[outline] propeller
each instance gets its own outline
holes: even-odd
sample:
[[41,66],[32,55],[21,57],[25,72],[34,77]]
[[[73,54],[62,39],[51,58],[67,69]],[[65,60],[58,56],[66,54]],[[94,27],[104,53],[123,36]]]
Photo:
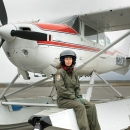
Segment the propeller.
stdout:
[[[7,17],[6,9],[5,8],[3,0],[0,0],[0,21],[1,21],[2,25],[5,25],[5,26],[3,26],[1,27],[1,36],[2,36],[2,39],[0,43],[0,48],[3,44],[5,40],[8,41],[10,38],[12,39],[11,36],[19,37],[19,38],[28,39],[28,40],[39,40],[40,41],[40,40],[45,40],[46,41],[47,40],[47,34],[41,33],[40,32],[28,31],[27,30],[14,30],[14,28],[12,28],[12,31],[10,32],[8,30],[9,30],[9,25],[5,25],[6,24],[8,23],[8,17]],[[11,26],[10,26],[10,29],[11,29]],[[6,32],[6,30],[9,32]],[[5,26],[7,26],[6,28]],[[12,35],[10,36],[10,35]]]
[[11,33],[12,36],[20,37],[21,38],[31,40],[36,40],[40,41],[41,40],[45,40],[46,42],[47,38],[47,34],[41,33],[40,32],[28,31],[14,30],[12,30]]
[[0,0],[0,20],[2,24],[3,25],[7,24],[8,20],[6,10],[4,5],[3,0]]
[[[6,10],[4,5],[3,0],[0,0],[0,20],[3,26],[4,25],[8,23],[8,20]],[[0,47],[0,49],[3,44],[5,40],[3,39],[1,39]]]

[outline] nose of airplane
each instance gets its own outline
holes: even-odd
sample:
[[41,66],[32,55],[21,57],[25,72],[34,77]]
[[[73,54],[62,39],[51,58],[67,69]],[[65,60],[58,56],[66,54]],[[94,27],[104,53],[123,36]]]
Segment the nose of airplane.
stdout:
[[15,38],[16,37],[11,36],[11,32],[12,30],[16,30],[16,27],[12,24],[9,24],[5,25],[1,27],[0,28],[0,34],[1,38],[8,42],[12,42]]

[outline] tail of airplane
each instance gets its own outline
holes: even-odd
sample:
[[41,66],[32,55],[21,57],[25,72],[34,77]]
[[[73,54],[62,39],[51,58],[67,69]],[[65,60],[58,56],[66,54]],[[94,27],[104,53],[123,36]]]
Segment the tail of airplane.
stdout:
[[[121,41],[114,46],[115,50],[117,50],[119,52],[128,57],[130,57],[130,35],[123,39]],[[120,35],[122,35],[122,33],[124,33],[124,31],[123,32],[121,31],[122,33],[120,33],[119,32],[116,34],[117,37],[120,37]],[[125,31],[126,32],[126,31]]]
[[128,65],[129,66],[126,66],[122,68],[115,70],[114,71],[114,72],[124,75],[130,70],[130,35],[128,36],[124,39],[120,41],[117,45],[114,46],[115,50],[119,52],[126,57],[125,60]]

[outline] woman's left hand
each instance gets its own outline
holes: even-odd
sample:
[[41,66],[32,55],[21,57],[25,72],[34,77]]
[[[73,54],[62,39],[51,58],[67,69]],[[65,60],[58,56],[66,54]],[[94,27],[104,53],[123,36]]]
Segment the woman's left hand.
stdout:
[[85,104],[84,99],[80,98],[78,98],[74,99],[74,100],[79,102],[83,104],[84,105]]
[[80,102],[84,105],[85,105],[84,99],[82,98],[78,98]]

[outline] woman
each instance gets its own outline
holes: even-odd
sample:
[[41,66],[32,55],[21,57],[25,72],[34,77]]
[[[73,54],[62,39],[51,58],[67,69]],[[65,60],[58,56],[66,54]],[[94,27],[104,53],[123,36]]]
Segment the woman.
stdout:
[[77,74],[76,73],[74,70],[74,66],[76,62],[76,55],[73,51],[69,50],[64,50],[60,55],[60,64],[59,69],[58,69],[56,74],[55,75],[55,85],[57,89],[57,95],[58,95],[57,99],[57,103],[60,108],[73,108],[76,114],[77,122],[80,129],[81,130],[101,130],[98,121],[97,116],[96,109],[95,105],[91,103],[84,99],[82,99],[82,95],[80,91],[80,86]]

